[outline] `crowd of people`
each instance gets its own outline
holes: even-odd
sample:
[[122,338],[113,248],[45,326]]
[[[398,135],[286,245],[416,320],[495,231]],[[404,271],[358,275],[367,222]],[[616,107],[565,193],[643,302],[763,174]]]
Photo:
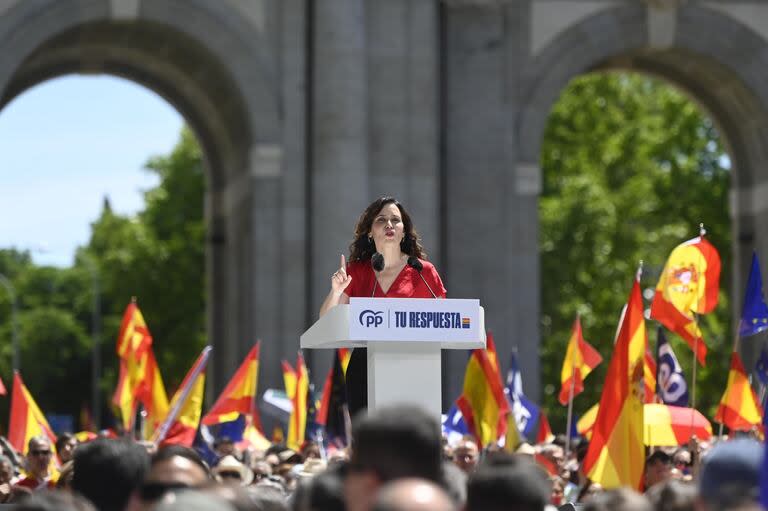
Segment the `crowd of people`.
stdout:
[[73,435],[61,434],[54,445],[44,436],[30,438],[25,457],[15,452],[6,441],[1,441],[4,455],[0,456],[0,500],[18,510],[105,511],[177,510],[274,511],[475,511],[581,509],[592,511],[752,510],[762,509],[758,503],[763,444],[752,438],[734,438],[706,444],[692,442],[689,446],[652,450],[645,461],[642,494],[629,488],[603,489],[582,471],[581,463],[588,444],[580,442],[566,452],[561,438],[542,445],[522,444],[513,454],[501,449],[482,449],[468,436],[452,444],[442,434],[438,422],[427,412],[411,405],[392,405],[360,414],[353,424],[351,446],[330,452],[308,441],[299,452],[275,444],[264,451],[239,450],[231,440],[223,437],[216,443],[218,460],[210,467],[194,449],[174,444],[157,448],[151,444],[125,439],[99,438],[80,444]]

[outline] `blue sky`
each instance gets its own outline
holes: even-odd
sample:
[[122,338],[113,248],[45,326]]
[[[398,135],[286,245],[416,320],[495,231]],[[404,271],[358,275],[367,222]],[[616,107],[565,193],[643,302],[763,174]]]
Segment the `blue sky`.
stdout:
[[184,120],[165,100],[146,88],[123,79],[106,76],[77,76],[71,75],[45,82],[26,91],[0,111],[0,248],[30,249],[36,263],[63,266],[71,266],[76,247],[87,243],[90,235],[90,224],[100,213],[103,197],[108,196],[115,211],[122,214],[134,213],[143,207],[142,191],[155,185],[158,181],[143,168],[150,156],[169,153],[177,141]]

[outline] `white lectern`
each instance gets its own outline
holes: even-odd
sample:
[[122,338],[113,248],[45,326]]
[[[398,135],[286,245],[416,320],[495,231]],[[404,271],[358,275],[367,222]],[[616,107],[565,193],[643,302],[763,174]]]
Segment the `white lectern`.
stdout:
[[350,298],[350,305],[338,305],[329,311],[300,337],[301,348],[318,348],[367,347],[368,393],[368,407],[374,408],[393,402],[408,402],[420,405],[439,418],[441,411],[441,349],[473,349],[485,347],[484,311],[478,300],[456,299],[416,299]]

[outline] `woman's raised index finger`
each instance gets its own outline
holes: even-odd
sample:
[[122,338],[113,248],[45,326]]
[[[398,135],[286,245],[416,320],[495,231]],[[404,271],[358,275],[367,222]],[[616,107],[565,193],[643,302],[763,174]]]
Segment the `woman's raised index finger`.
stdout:
[[340,268],[345,270],[346,269],[345,258],[344,254],[341,254],[340,263]]

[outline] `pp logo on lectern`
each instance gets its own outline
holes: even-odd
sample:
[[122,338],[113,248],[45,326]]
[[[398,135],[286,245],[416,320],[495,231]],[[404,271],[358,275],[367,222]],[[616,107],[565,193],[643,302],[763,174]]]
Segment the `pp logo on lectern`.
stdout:
[[369,327],[376,327],[380,326],[383,322],[383,311],[364,310],[360,313],[359,317],[359,321],[362,326]]

